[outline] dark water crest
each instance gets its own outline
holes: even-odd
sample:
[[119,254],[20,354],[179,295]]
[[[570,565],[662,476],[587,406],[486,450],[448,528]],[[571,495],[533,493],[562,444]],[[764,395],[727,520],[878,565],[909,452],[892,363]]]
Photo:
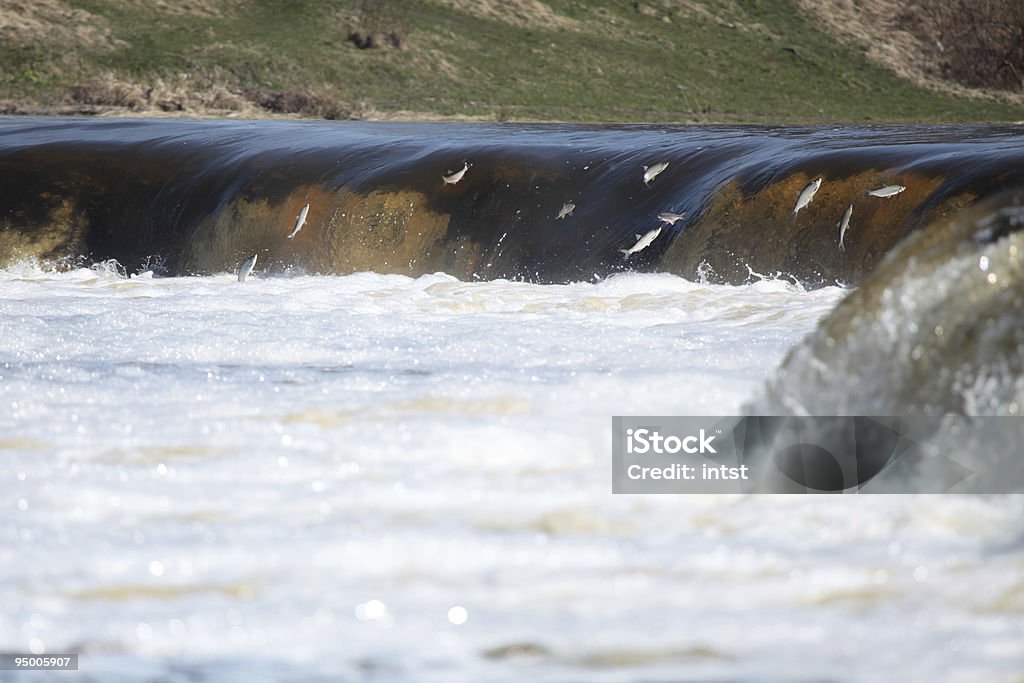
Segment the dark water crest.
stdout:
[[[232,271],[253,252],[259,254],[258,273],[296,268],[313,273],[385,272],[415,275],[442,270],[463,279],[517,278],[545,282],[586,280],[624,270],[658,271],[733,283],[747,281],[751,271],[789,274],[808,284],[859,283],[903,238],[993,194],[1024,185],[1024,131],[1013,127],[800,128],[275,122],[146,120],[0,119],[0,266],[28,257],[59,263],[116,259],[131,272],[160,263],[167,275]],[[648,248],[625,260],[620,251],[660,224],[664,229]],[[818,176],[824,181],[810,205],[793,217],[798,192]],[[907,190],[888,199],[865,196],[866,191],[890,184],[902,184]],[[307,224],[293,240],[286,239],[302,206],[311,204]],[[442,176],[466,163],[471,166],[459,184],[444,184]],[[838,221],[852,203],[852,219],[840,251]],[[647,187],[643,181],[644,165],[669,164]],[[674,226],[659,223],[658,212],[686,213]],[[571,216],[555,218],[568,201],[576,205]]]

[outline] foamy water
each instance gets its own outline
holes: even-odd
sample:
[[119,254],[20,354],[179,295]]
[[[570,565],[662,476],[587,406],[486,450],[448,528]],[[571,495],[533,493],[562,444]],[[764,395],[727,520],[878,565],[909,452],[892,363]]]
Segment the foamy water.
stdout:
[[[23,266],[0,273],[0,471],[4,480],[0,534],[0,651],[82,652],[81,671],[60,680],[131,681],[484,681],[820,680],[841,681],[1019,681],[1024,664],[1024,501],[1019,497],[819,497],[611,496],[611,416],[617,414],[732,414],[754,395],[785,355],[844,294],[838,287],[812,291],[778,280],[737,287],[696,284],[667,275],[622,275],[594,284],[547,286],[503,281],[466,283],[444,275],[256,278],[239,285],[232,276],[154,279],[89,269],[56,275]],[[1,674],[0,680],[56,680],[57,674]]]

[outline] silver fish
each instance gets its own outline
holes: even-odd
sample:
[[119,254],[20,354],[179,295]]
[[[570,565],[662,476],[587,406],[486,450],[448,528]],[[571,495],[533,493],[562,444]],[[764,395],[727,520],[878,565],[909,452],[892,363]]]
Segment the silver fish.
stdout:
[[660,221],[670,225],[674,225],[678,221],[685,217],[685,213],[675,213],[666,211],[658,214],[657,217]]
[[659,227],[648,232],[642,236],[636,235],[637,242],[630,249],[620,249],[619,251],[624,254],[624,258],[628,259],[630,255],[641,251],[650,246],[655,239],[660,235],[663,227]]
[[468,162],[464,162],[463,168],[459,170],[443,176],[442,177],[444,184],[456,184],[462,179],[469,167]]
[[566,202],[563,206],[559,211],[556,219],[562,219],[572,214],[576,206],[573,202]]
[[304,225],[309,211],[310,205],[306,204],[302,209],[298,215],[296,221],[293,231],[288,235],[287,239],[291,239],[295,237]]
[[820,187],[823,179],[819,177],[807,185],[800,193],[798,197],[797,202],[792,214],[794,218],[802,208],[807,207]]
[[254,254],[251,258],[245,261],[240,267],[238,271],[238,282],[245,282],[248,276],[252,273],[257,261],[257,254]]
[[840,221],[837,225],[840,231],[839,238],[839,247],[840,251],[845,251],[844,238],[846,231],[848,230],[853,208],[853,204],[850,204],[848,208],[844,213]]
[[649,186],[650,181],[651,181],[667,168],[669,162],[660,162],[649,166],[643,166],[644,170],[643,179],[645,185]]
[[865,195],[881,198],[888,198],[897,195],[906,189],[904,186],[896,184],[892,185],[888,185],[874,190],[867,191]]

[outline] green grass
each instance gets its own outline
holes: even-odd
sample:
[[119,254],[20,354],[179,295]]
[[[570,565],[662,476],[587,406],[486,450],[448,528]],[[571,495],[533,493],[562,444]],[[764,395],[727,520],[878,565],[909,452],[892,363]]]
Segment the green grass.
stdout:
[[517,25],[446,9],[436,0],[392,0],[363,22],[371,29],[398,29],[406,38],[408,47],[359,50],[346,39],[358,13],[352,0],[257,0],[221,3],[220,17],[181,16],[153,9],[151,3],[114,0],[66,0],[67,4],[103,18],[117,44],[109,48],[47,43],[46,39],[0,43],[0,98],[49,105],[64,101],[73,86],[107,74],[143,85],[188,74],[197,87],[217,82],[237,92],[250,89],[306,91],[338,102],[363,103],[383,113],[400,110],[432,115],[535,120],[592,121],[854,122],[1013,121],[1024,119],[1024,108],[1007,103],[967,99],[923,90],[870,63],[859,48],[841,44],[818,28],[790,2],[774,0],[696,0],[709,14],[683,13],[678,2],[647,0],[654,16],[636,10],[628,0],[547,0],[554,12],[582,24],[583,30]]

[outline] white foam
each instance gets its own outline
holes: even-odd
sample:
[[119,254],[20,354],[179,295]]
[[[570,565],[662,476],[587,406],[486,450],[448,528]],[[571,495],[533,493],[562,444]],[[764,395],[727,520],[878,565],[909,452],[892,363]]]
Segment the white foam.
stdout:
[[[622,275],[594,284],[544,286],[512,282],[463,283],[445,275],[254,278],[239,287],[233,276],[125,279],[115,267],[55,274],[25,267],[0,274],[0,464],[6,476],[7,525],[0,525],[1,650],[26,650],[36,638],[50,652],[83,648],[83,667],[106,680],[130,680],[184,666],[221,680],[278,680],[332,672],[356,678],[375,670],[382,680],[654,679],[683,672],[690,678],[876,680],[878,670],[893,680],[1001,680],[1019,671],[1022,618],[1018,606],[1020,499],[878,497],[870,500],[770,497],[631,497],[610,495],[610,416],[616,414],[727,414],[737,412],[784,357],[844,293],[836,287],[810,291],[777,279],[740,287],[711,286],[664,275]],[[472,617],[455,626],[453,604]]]

